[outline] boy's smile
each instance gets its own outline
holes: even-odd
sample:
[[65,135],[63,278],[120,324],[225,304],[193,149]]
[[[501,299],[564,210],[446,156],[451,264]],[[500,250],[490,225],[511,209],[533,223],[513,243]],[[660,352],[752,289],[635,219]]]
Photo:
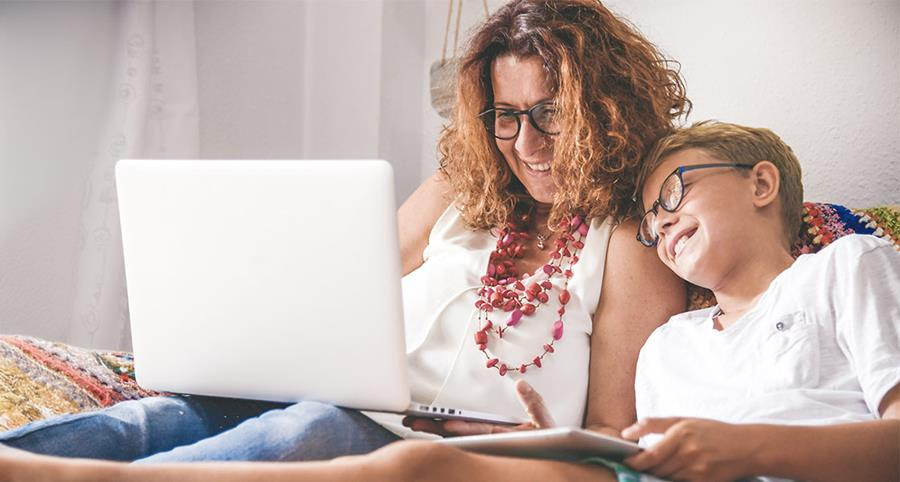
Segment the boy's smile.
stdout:
[[691,236],[696,233],[696,229],[687,229],[678,234],[673,236],[670,245],[672,246],[670,250],[670,255],[673,259],[680,255]]
[[[658,205],[653,226],[658,236],[656,248],[659,258],[679,276],[695,284],[706,287],[716,286],[720,278],[730,271],[745,239],[739,227],[741,223],[735,221],[752,215],[748,210],[752,205],[747,198],[752,193],[751,183],[734,168],[717,168],[690,170],[683,173],[684,188],[680,204],[674,212],[669,212]],[[668,176],[680,166],[686,167],[724,162],[699,149],[686,149],[666,157],[647,179],[642,192],[642,200],[646,210],[659,199],[661,187]]]

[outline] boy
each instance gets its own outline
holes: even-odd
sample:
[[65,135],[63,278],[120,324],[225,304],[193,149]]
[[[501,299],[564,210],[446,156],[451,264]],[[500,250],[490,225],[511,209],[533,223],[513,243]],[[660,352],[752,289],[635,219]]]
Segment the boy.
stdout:
[[809,480],[900,480],[900,256],[889,243],[872,236],[847,235],[815,254],[793,259],[789,251],[799,231],[802,194],[799,163],[789,147],[770,130],[706,121],[661,138],[645,162],[638,184],[645,212],[637,240],[656,249],[661,260],[681,278],[714,291],[718,306],[674,316],[649,337],[637,362],[636,405],[639,422],[623,431],[623,437],[657,443],[625,461],[634,469],[670,479],[729,480],[758,474]]

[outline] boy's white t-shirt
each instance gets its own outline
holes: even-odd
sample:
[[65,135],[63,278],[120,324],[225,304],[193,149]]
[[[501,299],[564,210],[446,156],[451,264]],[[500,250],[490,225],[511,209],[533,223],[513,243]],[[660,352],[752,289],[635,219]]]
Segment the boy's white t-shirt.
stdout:
[[[638,358],[635,387],[637,418],[678,416],[707,418],[733,423],[767,423],[805,425],[822,425],[878,419],[878,407],[884,395],[900,381],[900,256],[891,244],[874,236],[851,235],[841,238],[818,253],[800,256],[792,266],[777,276],[754,308],[723,332],[713,329],[712,308],[675,315],[649,337]],[[653,435],[640,440],[644,447],[656,442],[661,436]]]

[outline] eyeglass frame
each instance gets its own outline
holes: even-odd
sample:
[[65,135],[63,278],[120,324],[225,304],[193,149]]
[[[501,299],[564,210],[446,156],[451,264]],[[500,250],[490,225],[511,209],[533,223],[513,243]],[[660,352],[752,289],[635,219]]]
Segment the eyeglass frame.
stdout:
[[[511,140],[516,138],[520,134],[522,123],[521,116],[526,115],[531,125],[542,134],[550,136],[558,135],[561,132],[547,132],[538,126],[533,115],[533,111],[538,108],[549,105],[554,106],[555,102],[551,100],[547,100],[538,103],[527,109],[519,110],[493,107],[489,108],[478,114],[478,116],[485,124],[486,130],[497,139],[506,140]],[[502,112],[504,116],[510,116],[515,118],[517,126],[515,133],[509,137],[501,137],[496,134],[495,130],[488,126],[488,121],[482,117],[491,111]],[[496,116],[491,121],[491,123],[496,122]]]
[[[710,163],[685,166],[679,166],[668,175],[664,179],[660,187],[659,193],[651,208],[645,211],[638,226],[636,237],[637,241],[646,247],[651,248],[657,245],[659,238],[658,232],[654,239],[648,243],[642,238],[641,233],[645,220],[651,213],[656,217],[660,207],[664,210],[671,213],[677,211],[683,202],[686,185],[683,178],[684,173],[690,171],[708,168],[716,168],[725,167],[745,169],[752,169],[755,164],[748,164],[733,162],[729,163]],[[663,193],[663,188],[666,186],[667,182],[674,175],[679,180],[681,193],[675,206],[670,209],[663,205],[661,201]]]

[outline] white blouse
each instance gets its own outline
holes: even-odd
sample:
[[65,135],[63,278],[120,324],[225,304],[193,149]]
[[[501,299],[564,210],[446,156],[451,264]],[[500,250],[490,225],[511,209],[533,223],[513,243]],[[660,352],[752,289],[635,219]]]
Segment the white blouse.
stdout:
[[[568,287],[571,296],[563,320],[565,328],[563,337],[554,343],[555,352],[545,355],[541,368],[531,366],[524,375],[512,370],[501,377],[496,369],[485,368],[486,359],[475,344],[474,335],[478,328],[478,311],[474,306],[490,254],[496,247],[497,237],[489,231],[467,229],[455,205],[451,205],[437,220],[423,254],[424,263],[402,279],[403,300],[411,394],[414,401],[471,410],[528,418],[515,393],[514,382],[523,377],[540,393],[559,426],[582,426],[586,404],[593,314],[598,306],[608,243],[614,225],[611,220],[593,219]],[[565,278],[557,274],[551,279],[550,302],[543,305],[500,339],[490,337],[489,350],[512,368],[532,360],[552,338],[551,329],[557,319],[558,295]],[[369,415],[402,437],[421,436],[399,425],[399,418]],[[490,316],[495,324],[505,321],[506,313],[499,311]],[[542,280],[546,276],[540,271],[535,280]]]

